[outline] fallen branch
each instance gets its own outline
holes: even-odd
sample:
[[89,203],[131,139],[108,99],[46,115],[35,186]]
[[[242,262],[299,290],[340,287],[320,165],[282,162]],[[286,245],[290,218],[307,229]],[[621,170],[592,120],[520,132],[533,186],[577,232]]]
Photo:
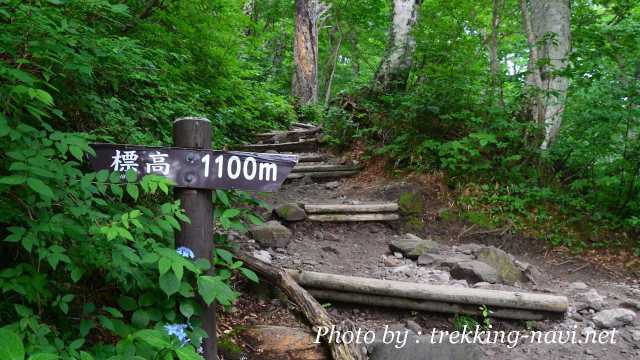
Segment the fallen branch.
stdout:
[[495,311],[499,309],[518,309],[539,312],[543,314],[555,313],[562,314],[568,310],[568,299],[564,296],[518,292],[470,288],[464,288],[442,285],[434,285],[356,277],[305,271],[289,270],[289,273],[297,283],[307,288],[390,297],[454,304],[471,305],[477,306],[485,305]]
[[[246,265],[261,276],[261,278],[278,287],[286,294],[289,299],[295,303],[312,326],[315,332],[320,328],[326,327],[330,328],[335,325],[325,310],[318,302],[315,298],[299,285],[296,282],[284,269],[276,267],[261,261],[237,249],[233,254]],[[326,341],[329,347],[334,360],[366,360],[354,343],[349,344]],[[335,327],[346,330],[353,326],[345,323]]]

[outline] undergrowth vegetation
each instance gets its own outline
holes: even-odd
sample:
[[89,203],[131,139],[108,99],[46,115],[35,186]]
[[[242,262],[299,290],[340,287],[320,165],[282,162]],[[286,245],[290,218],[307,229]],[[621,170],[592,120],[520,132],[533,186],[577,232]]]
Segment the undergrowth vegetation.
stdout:
[[[512,226],[529,234],[578,251],[591,247],[634,247],[640,255],[640,220],[640,143],[637,133],[640,112],[638,70],[640,13],[637,8],[601,7],[579,1],[573,6],[571,67],[567,70],[571,85],[560,135],[552,148],[546,152],[539,149],[541,129],[526,118],[523,79],[527,72],[523,64],[527,50],[524,36],[519,30],[517,7],[511,7],[504,19],[505,37],[501,39],[500,56],[508,60],[500,66],[503,72],[496,81],[492,79],[487,57],[477,55],[485,52],[486,38],[469,28],[482,28],[482,14],[469,21],[469,14],[483,5],[457,1],[446,4],[435,1],[423,2],[421,12],[426,15],[416,30],[417,49],[414,59],[420,60],[414,66],[405,89],[389,92],[372,91],[369,87],[340,94],[326,111],[323,121],[329,132],[329,142],[339,148],[345,148],[359,140],[368,145],[368,155],[388,158],[391,168],[418,171],[446,171],[448,184],[457,191],[457,205],[461,210],[484,213],[482,225],[493,227]],[[618,18],[615,11],[627,11],[625,17]]]

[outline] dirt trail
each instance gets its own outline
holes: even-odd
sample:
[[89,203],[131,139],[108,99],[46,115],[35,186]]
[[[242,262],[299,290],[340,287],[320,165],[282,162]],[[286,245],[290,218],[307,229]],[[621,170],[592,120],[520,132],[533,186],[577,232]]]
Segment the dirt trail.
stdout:
[[[441,214],[446,205],[438,201],[437,188],[418,181],[390,180],[371,175],[364,169],[362,174],[352,178],[332,179],[311,179],[305,177],[287,182],[279,192],[263,198],[275,206],[288,203],[347,203],[377,201],[397,201],[403,194],[411,193],[423,203],[417,228],[415,220],[409,226],[417,236],[438,241],[446,250],[445,255],[467,256],[475,245],[491,245],[504,250],[520,261],[532,264],[536,270],[537,283],[519,282],[511,285],[479,283],[455,278],[449,268],[440,266],[422,266],[399,252],[390,250],[389,243],[403,237],[407,231],[406,219],[393,222],[318,223],[309,221],[281,222],[292,231],[292,241],[284,248],[264,248],[245,235],[235,234],[234,241],[250,251],[259,251],[268,256],[273,264],[288,268],[393,280],[519,291],[544,292],[566,295],[570,300],[570,309],[565,319],[553,321],[523,322],[491,319],[492,330],[519,331],[525,336],[531,330],[547,331],[550,342],[552,329],[561,331],[579,341],[594,330],[613,331],[599,319],[608,317],[613,309],[627,315],[640,311],[640,284],[628,279],[617,279],[609,273],[594,268],[585,262],[565,256],[547,248],[538,240],[524,238],[509,232],[489,232],[458,220],[445,220]],[[517,344],[431,345],[414,333],[430,334],[434,331],[458,329],[455,316],[451,315],[332,303],[327,310],[338,322],[347,319],[366,330],[380,331],[386,326],[398,330],[410,329],[408,341],[399,349],[376,342],[368,347],[369,359],[473,359],[640,359],[640,320],[638,316],[613,323],[616,335],[605,344],[540,344],[521,338]],[[269,290],[252,288],[233,310],[232,316],[240,321],[226,326],[262,324],[306,327],[288,303]],[[261,359],[262,354],[245,347],[247,359]],[[335,157],[328,162],[340,162]],[[278,218],[268,213],[267,218]]]

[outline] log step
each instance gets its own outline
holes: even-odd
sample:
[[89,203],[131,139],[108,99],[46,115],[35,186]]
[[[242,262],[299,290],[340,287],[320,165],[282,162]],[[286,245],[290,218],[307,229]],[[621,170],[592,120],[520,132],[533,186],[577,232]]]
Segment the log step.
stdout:
[[365,203],[361,204],[303,204],[304,209],[307,214],[319,214],[352,213],[381,213],[398,211],[399,207],[397,203]]
[[395,213],[362,213],[358,214],[316,214],[308,215],[307,220],[322,222],[353,222],[376,221],[392,221],[399,220],[400,216]]
[[276,131],[258,134],[255,137],[256,141],[261,141],[265,143],[282,142],[294,142],[298,141],[303,138],[312,137],[322,129],[318,127],[313,128],[300,130],[280,131]]
[[317,153],[315,154],[300,154],[298,158],[299,159],[299,163],[308,162],[321,162],[326,160],[327,156],[323,154]]
[[279,152],[316,152],[318,149],[318,143],[316,139],[311,139],[309,140],[304,140],[296,142],[290,142],[274,144],[252,144],[238,145],[233,148],[235,150],[253,152],[264,152],[272,150]]
[[317,125],[306,123],[295,122],[291,124],[291,125],[295,127],[304,128],[308,129],[317,127]]
[[355,171],[360,170],[359,166],[348,165],[328,164],[312,164],[307,165],[297,165],[292,169],[292,173],[309,172],[323,172],[344,171]]
[[358,171],[323,171],[321,172],[302,172],[292,173],[288,175],[287,179],[299,179],[308,176],[314,179],[325,179],[345,177],[352,176],[358,174]]
[[[445,285],[436,285],[348,276],[307,271],[287,270],[296,282],[306,288],[322,290],[329,290],[334,293],[340,292],[370,295],[378,298],[379,302],[388,302],[392,298],[408,299],[416,301],[427,301],[426,306],[433,307],[439,303],[443,304],[442,311],[450,312],[465,308],[469,305],[481,306],[485,305],[495,313],[491,316],[500,316],[496,314],[507,314],[503,317],[512,318],[517,311],[534,312],[544,315],[554,314],[561,317],[568,309],[568,297],[555,295],[470,288],[463,288]],[[504,309],[509,311],[499,313],[495,309]],[[460,304],[464,306],[455,306]]]
[[[419,311],[445,313],[462,314],[476,316],[482,316],[482,311],[479,305],[451,303],[425,300],[420,300],[398,297],[384,296],[329,290],[311,289],[307,289],[312,296],[319,300],[357,304],[371,306],[376,306]],[[491,308],[491,317],[518,320],[532,320],[536,321],[548,319],[554,319],[561,318],[562,314],[552,312],[505,308]]]

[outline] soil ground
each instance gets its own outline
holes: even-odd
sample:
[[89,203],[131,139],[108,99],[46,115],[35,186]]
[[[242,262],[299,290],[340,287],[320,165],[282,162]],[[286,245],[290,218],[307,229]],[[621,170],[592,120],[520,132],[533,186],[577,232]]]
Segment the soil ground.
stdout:
[[[292,202],[317,203],[346,203],[358,201],[396,201],[400,193],[407,190],[419,191],[425,202],[423,223],[416,235],[452,246],[469,243],[495,246],[538,268],[545,278],[543,283],[522,285],[522,289],[495,284],[491,288],[557,293],[569,296],[571,305],[579,295],[570,285],[575,282],[582,282],[605,298],[605,308],[626,307],[638,312],[640,304],[640,280],[635,274],[626,274],[623,266],[618,263],[596,261],[594,256],[589,257],[575,256],[564,249],[552,248],[540,240],[524,237],[510,231],[487,230],[457,219],[443,219],[440,215],[448,206],[445,194],[447,190],[437,178],[390,178],[381,173],[379,164],[372,164],[356,177],[340,180],[338,186],[327,186],[326,182],[312,182],[306,179],[296,180],[286,183],[278,193],[265,196],[264,200],[274,205]],[[401,222],[341,223],[320,223],[303,221],[284,224],[293,231],[293,239],[286,249],[267,249],[272,256],[273,264],[284,267],[347,275],[418,282],[430,282],[434,276],[440,276],[436,270],[416,266],[414,261],[400,257],[401,266],[391,267],[385,265],[383,258],[395,256],[388,247],[392,238],[406,232]],[[477,345],[484,359],[640,359],[640,321],[637,316],[633,323],[620,329],[616,344],[577,344],[551,345],[522,343],[511,349],[506,344]],[[241,281],[236,284],[244,295],[229,312],[221,314],[221,328],[227,335],[235,335],[241,328],[257,324],[308,327],[293,305],[268,286],[256,287]],[[326,305],[331,316],[338,322],[348,319],[364,329],[378,330],[386,326],[405,327],[409,319],[418,324],[424,334],[434,329],[453,331],[455,317],[451,314],[439,314],[332,303]],[[571,314],[564,320],[532,322],[492,320],[493,330],[575,330],[579,338],[584,328],[591,326],[590,319],[594,311]],[[249,250],[260,248],[244,235],[236,234],[234,241]],[[260,359],[260,354],[245,346],[244,350],[246,359]],[[234,340],[241,346],[247,345],[237,336]],[[448,284],[458,284],[459,280],[449,279]]]

